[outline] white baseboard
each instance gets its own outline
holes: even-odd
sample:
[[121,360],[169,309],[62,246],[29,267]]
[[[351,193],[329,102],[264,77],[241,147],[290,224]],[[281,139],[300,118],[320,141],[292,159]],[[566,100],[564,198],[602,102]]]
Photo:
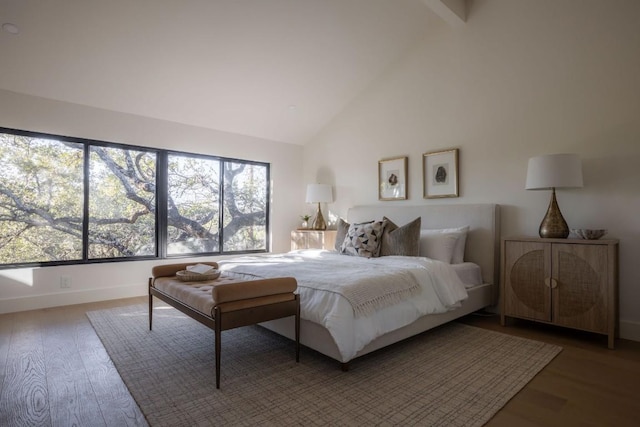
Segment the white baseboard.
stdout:
[[89,289],[75,291],[46,294],[24,297],[4,299],[0,299],[0,314],[1,314],[63,306],[125,298],[144,296],[148,294],[147,284],[137,284],[107,288]]

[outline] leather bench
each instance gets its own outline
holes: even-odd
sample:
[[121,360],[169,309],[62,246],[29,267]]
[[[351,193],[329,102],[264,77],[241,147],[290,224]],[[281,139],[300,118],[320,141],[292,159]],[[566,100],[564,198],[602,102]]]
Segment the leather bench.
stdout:
[[[300,317],[299,295],[295,294],[297,287],[296,279],[292,277],[250,280],[242,280],[222,274],[218,279],[203,281],[183,281],[176,276],[177,272],[183,270],[194,263],[179,263],[153,267],[152,275],[149,279],[149,329],[152,330],[153,296],[158,298],[215,331],[215,338],[216,388],[220,388],[221,331],[295,315],[296,363],[299,359]],[[213,262],[198,263],[218,268],[217,263]]]

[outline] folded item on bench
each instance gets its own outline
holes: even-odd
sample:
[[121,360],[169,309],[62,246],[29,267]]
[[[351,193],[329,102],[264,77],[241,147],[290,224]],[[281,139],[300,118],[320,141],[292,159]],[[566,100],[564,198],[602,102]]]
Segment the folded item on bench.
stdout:
[[[178,263],[174,264],[157,265],[152,268],[152,277],[155,279],[161,277],[168,277],[175,276],[178,271],[185,270],[189,267],[195,265],[192,263]],[[218,263],[214,262],[204,262],[198,264],[202,264],[212,267],[210,268],[218,269]]]

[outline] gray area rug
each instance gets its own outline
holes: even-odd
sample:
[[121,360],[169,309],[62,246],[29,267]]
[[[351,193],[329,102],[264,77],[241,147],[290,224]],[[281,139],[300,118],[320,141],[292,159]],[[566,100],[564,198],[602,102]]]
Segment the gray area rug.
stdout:
[[339,363],[303,347],[300,362],[296,364],[294,343],[258,326],[247,327],[223,332],[222,339],[221,389],[215,389],[214,332],[170,307],[155,305],[153,331],[149,331],[146,305],[135,305],[86,313],[129,390],[152,426],[243,425],[409,425],[432,426],[482,426],[561,351],[560,347],[455,323],[449,324],[353,361],[349,372],[342,372]]

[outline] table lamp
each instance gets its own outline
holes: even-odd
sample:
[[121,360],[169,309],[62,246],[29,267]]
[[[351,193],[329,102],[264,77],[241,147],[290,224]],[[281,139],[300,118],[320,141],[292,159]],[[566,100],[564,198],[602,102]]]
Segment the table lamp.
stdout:
[[570,230],[558,207],[555,191],[556,188],[576,188],[583,187],[583,180],[581,162],[577,154],[551,154],[529,158],[526,182],[526,190],[552,189],[551,200],[546,214],[540,225],[539,234],[541,238],[567,238]]
[[322,213],[320,203],[328,203],[333,201],[332,196],[332,189],[330,185],[322,184],[310,184],[307,186],[306,199],[307,203],[318,203],[318,210],[310,229],[319,230],[326,230],[326,223]]

